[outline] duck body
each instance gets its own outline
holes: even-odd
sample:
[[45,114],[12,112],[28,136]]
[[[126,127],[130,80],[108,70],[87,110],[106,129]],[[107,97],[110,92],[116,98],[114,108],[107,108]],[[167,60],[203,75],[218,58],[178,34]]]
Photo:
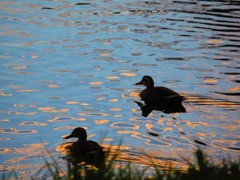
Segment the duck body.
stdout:
[[73,160],[74,163],[76,164],[80,162],[85,162],[89,164],[93,164],[98,163],[98,162],[103,160],[105,156],[105,152],[102,150],[105,149],[96,142],[91,140],[87,140],[87,134],[85,129],[81,127],[77,127],[79,128],[75,128],[71,134],[63,138],[65,139],[74,138],[74,137],[79,139],[71,145],[69,149],[69,154]]
[[145,88],[140,94],[141,99],[147,104],[155,104],[159,102],[164,103],[181,103],[186,98],[180,95],[176,92],[168,88],[162,86],[158,86],[154,87],[154,82],[151,76],[144,76],[140,82],[136,83],[136,85],[142,85],[146,86],[146,90]]

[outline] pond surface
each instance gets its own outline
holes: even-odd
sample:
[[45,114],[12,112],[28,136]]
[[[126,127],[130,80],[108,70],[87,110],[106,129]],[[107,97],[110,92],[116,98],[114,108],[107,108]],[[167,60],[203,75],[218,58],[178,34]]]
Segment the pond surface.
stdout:
[[[48,156],[44,149],[49,149],[52,153],[57,153],[56,149],[64,142],[62,137],[68,134],[76,127],[85,127],[90,138],[104,145],[117,145],[122,139],[122,145],[127,153],[141,158],[143,151],[155,155],[156,159],[173,161],[181,167],[184,163],[182,157],[191,158],[193,150],[198,146],[206,150],[215,160],[225,154],[235,157],[239,155],[240,145],[240,41],[240,2],[225,0],[175,0],[144,1],[134,0],[129,1],[105,0],[86,1],[66,0],[34,0],[27,2],[21,2],[16,0],[0,1],[0,60],[0,172],[5,173],[15,169],[23,178],[28,174],[34,174],[37,169],[43,166],[44,158]],[[145,75],[153,76],[156,85],[168,87],[187,97],[183,104],[187,112],[167,114],[160,111],[152,111],[147,117],[143,117],[140,108],[134,101],[139,100],[138,94],[145,87],[133,86]]]

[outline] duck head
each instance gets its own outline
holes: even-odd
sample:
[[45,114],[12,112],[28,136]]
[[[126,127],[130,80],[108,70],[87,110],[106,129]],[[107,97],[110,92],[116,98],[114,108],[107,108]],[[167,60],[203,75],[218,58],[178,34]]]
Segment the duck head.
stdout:
[[81,127],[77,127],[79,128],[75,128],[71,134],[63,138],[66,139],[67,139],[75,137],[79,139],[80,140],[86,141],[87,139],[87,133],[85,129]]
[[135,84],[136,85],[143,85],[147,87],[147,89],[150,89],[154,87],[154,82],[151,76],[144,76],[141,81]]

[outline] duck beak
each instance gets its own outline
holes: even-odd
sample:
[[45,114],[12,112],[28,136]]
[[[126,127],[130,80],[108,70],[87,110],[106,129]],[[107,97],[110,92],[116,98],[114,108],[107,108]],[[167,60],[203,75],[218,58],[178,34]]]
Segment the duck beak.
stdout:
[[135,83],[135,85],[142,85],[142,81]]
[[73,134],[69,135],[63,138],[64,139],[68,139],[74,137],[71,135]]

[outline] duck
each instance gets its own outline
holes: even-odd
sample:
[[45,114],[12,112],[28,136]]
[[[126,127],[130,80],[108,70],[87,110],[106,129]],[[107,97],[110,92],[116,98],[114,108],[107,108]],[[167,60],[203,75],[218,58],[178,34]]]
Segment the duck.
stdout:
[[79,163],[80,162],[85,162],[88,164],[93,164],[98,162],[104,159],[104,153],[105,155],[104,148],[101,146],[96,142],[91,140],[87,140],[87,133],[85,129],[81,127],[77,127],[79,128],[75,128],[70,135],[64,137],[64,139],[77,138],[79,139],[73,143],[70,147],[69,149],[69,153],[75,164]]
[[141,99],[146,103],[144,104],[155,104],[161,102],[159,103],[164,103],[168,104],[168,103],[172,104],[173,103],[175,104],[180,103],[186,99],[184,96],[182,96],[173,90],[170,89],[166,87],[160,86],[154,86],[154,82],[152,77],[147,75],[145,75],[140,82],[139,82],[134,85],[143,85],[147,87],[145,89],[141,91],[140,95]]

